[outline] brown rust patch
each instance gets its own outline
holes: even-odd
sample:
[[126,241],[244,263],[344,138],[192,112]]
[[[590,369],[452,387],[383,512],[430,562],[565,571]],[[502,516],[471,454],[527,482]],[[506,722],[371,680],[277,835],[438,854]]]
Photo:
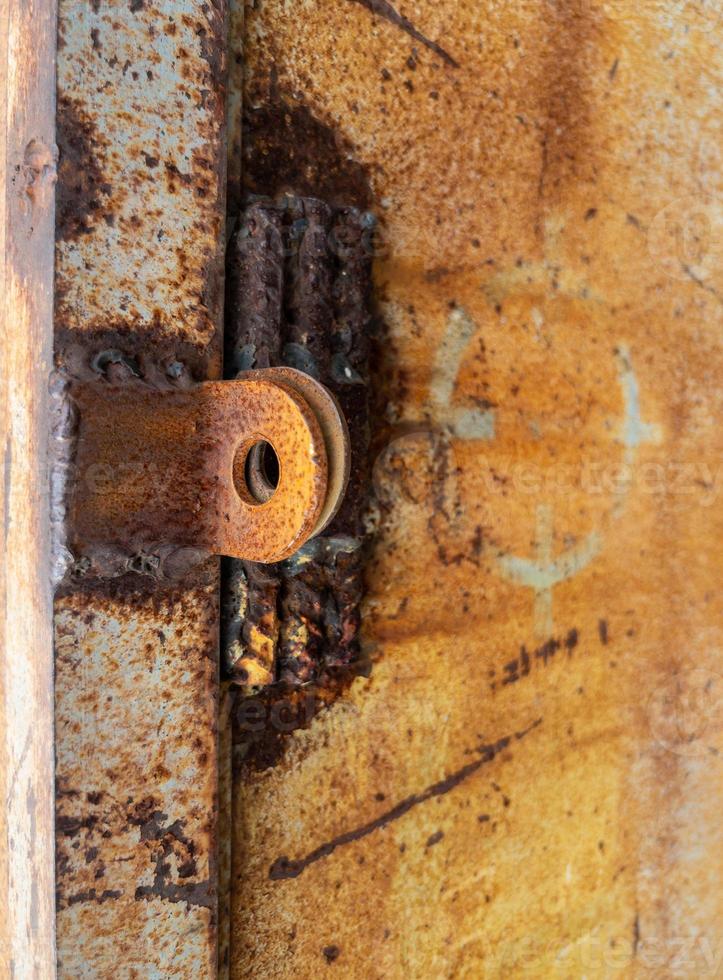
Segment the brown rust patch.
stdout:
[[[586,0],[560,0],[547,6],[545,18],[545,40],[535,92],[539,97],[535,123],[540,144],[540,167],[538,191],[541,206],[546,209],[553,207],[563,200],[568,184],[594,181],[598,150],[592,137],[591,116],[594,93],[594,78],[591,70],[596,61],[595,55],[600,35],[600,14]],[[585,216],[594,216],[596,209],[592,207]]]
[[244,111],[244,131],[243,142],[244,164],[243,177],[245,189],[249,192],[274,198],[283,193],[319,198],[331,205],[350,206],[366,209],[372,204],[368,170],[358,159],[355,149],[341,132],[313,115],[309,107],[278,94],[271,83],[265,95],[250,96]]
[[[81,594],[85,596],[88,611],[83,614],[82,620],[84,629],[93,627],[99,617],[94,607],[106,605],[119,606],[136,614],[146,614],[151,609],[153,614],[170,622],[169,608],[181,603],[185,593],[198,588],[207,589],[212,594],[216,579],[218,562],[216,558],[210,558],[200,564],[196,564],[183,576],[161,588],[152,577],[141,575],[136,571],[130,571],[110,579],[80,577],[66,580],[54,591],[57,602],[69,601]],[[157,802],[153,796],[147,796],[136,805],[141,809],[131,811],[138,819],[142,819],[143,807]],[[167,631],[159,627],[153,637],[153,643],[158,640],[163,647],[167,640]],[[76,795],[74,790],[62,790],[61,795]]]
[[56,237],[60,240],[72,240],[90,233],[91,229],[98,219],[112,217],[111,186],[103,175],[100,162],[102,139],[90,116],[84,110],[78,100],[67,94],[61,94],[58,99],[57,110],[57,141],[59,149],[58,180],[56,195]]
[[323,948],[322,953],[327,963],[331,964],[339,958],[341,951],[339,947],[335,945],[329,945]]
[[275,684],[255,693],[236,691],[231,712],[236,774],[264,771],[277,766],[292,743],[295,732],[308,729],[320,713],[326,710],[345,694],[356,677],[368,676],[371,665],[360,661],[348,668],[328,668],[316,682],[303,687]]
[[[211,91],[224,91],[226,80],[226,64],[227,54],[225,30],[228,6],[226,0],[211,0],[200,7],[206,20],[194,20],[184,15],[181,19],[184,25],[191,27],[199,42],[200,55],[206,63],[209,72],[204,80],[205,87],[201,91],[200,95],[205,105]],[[212,108],[215,123],[219,126],[223,125],[224,100],[214,100]]]
[[154,882],[150,885],[137,885],[135,892],[135,900],[150,900],[155,897],[175,903],[179,902],[215,910],[215,896],[210,879],[189,882],[188,878],[198,878],[197,843],[185,833],[186,820],[178,819],[169,824],[167,815],[157,808],[139,823],[141,840],[152,842],[155,850]]

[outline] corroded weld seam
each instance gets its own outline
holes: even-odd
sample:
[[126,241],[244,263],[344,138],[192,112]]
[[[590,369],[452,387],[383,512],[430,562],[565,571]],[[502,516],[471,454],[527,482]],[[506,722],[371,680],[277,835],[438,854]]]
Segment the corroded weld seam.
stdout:
[[292,686],[319,680],[326,668],[352,665],[360,655],[359,633],[366,532],[363,517],[370,491],[369,456],[369,352],[372,318],[370,310],[373,216],[354,207],[334,207],[319,199],[287,195],[279,200],[257,199],[241,214],[228,254],[226,347],[226,377],[240,372],[286,364],[323,382],[336,396],[349,427],[352,455],[351,476],[347,494],[336,517],[324,535],[311,541],[285,562],[261,568],[249,562],[227,562],[224,569],[223,644],[227,668],[236,682],[256,689],[279,681]]
[[344,833],[319,846],[303,858],[292,860],[285,856],[281,856],[274,861],[269,870],[269,879],[280,880],[296,878],[311,865],[331,855],[337,848],[364,838],[377,831],[384,828],[413,809],[433,798],[442,796],[454,789],[485,765],[491,762],[514,741],[520,741],[542,723],[542,718],[538,718],[526,728],[489,744],[478,747],[476,751],[480,753],[481,758],[462,767],[443,779],[433,784],[420,793],[408,796],[382,815],[357,828]]

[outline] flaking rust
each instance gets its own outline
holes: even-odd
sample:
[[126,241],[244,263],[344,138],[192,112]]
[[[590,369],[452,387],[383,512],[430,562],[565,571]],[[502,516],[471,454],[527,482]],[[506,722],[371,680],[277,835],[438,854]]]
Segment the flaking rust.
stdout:
[[249,205],[242,215],[230,245],[228,261],[226,369],[229,376],[285,363],[327,386],[338,400],[349,428],[351,448],[349,488],[338,514],[322,535],[309,542],[281,564],[262,568],[251,562],[228,562],[224,590],[224,645],[230,676],[245,687],[258,687],[277,682],[287,686],[323,681],[329,670],[354,664],[360,657],[359,629],[366,537],[364,514],[369,495],[369,349],[372,320],[370,302],[374,220],[371,214],[352,207],[334,207],[318,199],[284,195],[275,201],[260,198]]
[[92,590],[64,589],[56,602],[55,642],[56,652],[57,799],[56,818],[57,905],[59,926],[58,973],[60,977],[127,976],[209,977],[214,975],[216,903],[215,822],[210,804],[216,791],[214,759],[216,736],[215,661],[212,655],[216,626],[216,574],[211,562],[183,581],[161,591],[149,589],[143,577],[131,574]]
[[58,116],[60,149],[56,265],[58,284],[56,303],[56,339],[64,342],[111,329],[135,335],[137,350],[141,336],[157,352],[159,343],[194,345],[205,358],[218,361],[218,322],[222,307],[222,253],[225,158],[218,148],[224,134],[225,0],[166,2],[152,5],[138,0],[119,5],[62,0],[59,11]]

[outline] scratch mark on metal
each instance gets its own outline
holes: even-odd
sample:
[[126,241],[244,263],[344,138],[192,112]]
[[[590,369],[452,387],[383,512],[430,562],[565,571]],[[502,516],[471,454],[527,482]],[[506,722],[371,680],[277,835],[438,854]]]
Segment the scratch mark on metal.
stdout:
[[304,857],[293,861],[284,855],[274,861],[269,870],[269,878],[273,880],[282,880],[296,878],[311,865],[329,856],[339,847],[359,840],[387,826],[413,809],[433,798],[443,796],[461,784],[483,766],[492,761],[514,741],[520,741],[542,723],[542,718],[538,718],[524,729],[477,748],[482,757],[462,767],[443,779],[431,785],[421,792],[407,797],[380,816],[362,826],[346,832],[321,845]]
[[715,297],[719,303],[723,303],[723,298],[716,288],[710,285],[705,280],[695,273],[691,266],[686,263],[681,263],[681,266],[685,274],[698,286]]
[[397,12],[387,0],[354,0],[374,14],[379,15],[408,34],[412,38],[417,40],[430,50],[437,54],[447,64],[455,68],[460,67],[458,62],[436,42],[432,41],[423,34],[403,15]]
[[15,791],[18,780],[25,763],[32,740],[32,732],[28,731],[26,737],[21,754],[13,771],[6,797],[6,808],[9,808],[15,796]]

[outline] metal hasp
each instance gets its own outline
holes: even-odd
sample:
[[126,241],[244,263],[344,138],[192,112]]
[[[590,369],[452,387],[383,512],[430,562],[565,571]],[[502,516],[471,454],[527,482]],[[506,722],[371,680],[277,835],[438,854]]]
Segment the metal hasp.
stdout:
[[318,382],[292,368],[275,368],[242,375],[236,380],[201,383],[185,389],[160,390],[136,379],[117,384],[104,381],[72,383],[69,393],[76,415],[75,478],[68,499],[69,546],[86,564],[86,571],[101,576],[112,575],[132,555],[142,556],[159,577],[172,577],[206,555],[217,554],[268,563],[286,559],[329,523],[341,502],[349,475],[349,441],[346,425],[334,397]]

